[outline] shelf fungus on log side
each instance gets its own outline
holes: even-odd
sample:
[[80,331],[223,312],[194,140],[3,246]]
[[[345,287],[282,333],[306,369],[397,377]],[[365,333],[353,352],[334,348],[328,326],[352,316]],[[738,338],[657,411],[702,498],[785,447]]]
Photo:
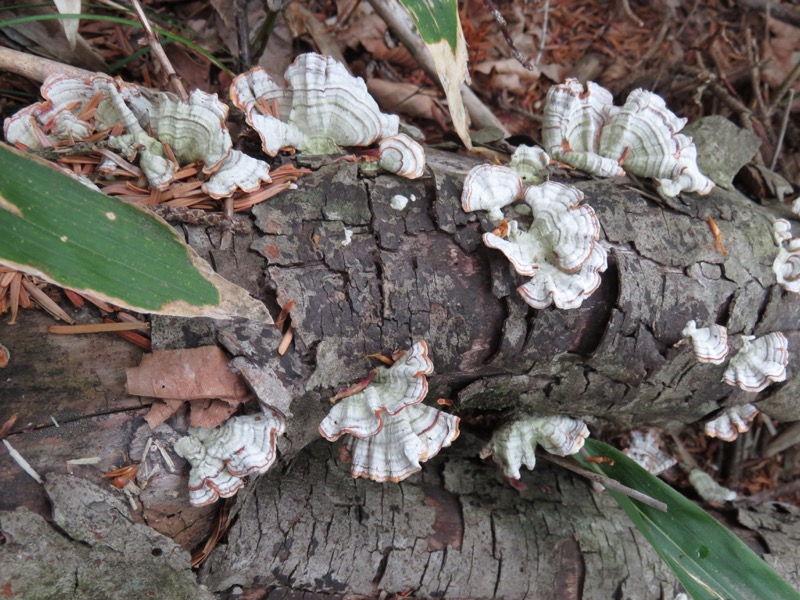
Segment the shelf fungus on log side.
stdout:
[[622,108],[613,106],[611,93],[598,85],[588,81],[586,88],[576,79],[568,79],[565,83],[552,87],[547,96],[542,133],[545,149],[556,159],[597,176],[604,177],[623,175],[626,170],[634,174],[655,179],[658,190],[665,196],[671,197],[685,191],[708,194],[714,186],[713,181],[702,174],[697,165],[697,150],[690,137],[678,133],[686,123],[686,119],[679,118],[670,111],[661,97],[649,91],[638,89],[631,92]]
[[346,434],[350,436],[340,450],[341,461],[350,463],[352,477],[365,477],[380,482],[390,481],[397,482],[420,470],[420,463],[433,457],[444,447],[449,446],[459,434],[459,418],[420,403],[427,393],[427,375],[433,372],[433,364],[428,357],[428,348],[424,341],[418,341],[390,367],[378,367],[359,385],[360,391],[346,397],[333,406],[319,427],[320,434],[331,442]]
[[550,156],[542,148],[535,146],[520,145],[515,150],[507,166],[517,173],[524,183],[529,184],[537,184],[543,182],[547,177],[547,168],[550,162]]
[[773,332],[757,339],[753,336],[742,336],[743,346],[731,360],[723,376],[723,381],[731,385],[737,385],[742,389],[749,392],[760,392],[773,382],[780,382],[785,380],[787,376],[787,367],[789,358],[787,338],[780,332]]
[[507,167],[498,165],[480,165],[470,170],[464,181],[461,199],[464,212],[472,212],[477,210],[488,211],[488,216],[492,222],[500,222],[503,218],[502,208],[511,204],[521,197],[523,189],[522,181],[519,175],[513,170]]
[[660,436],[656,430],[652,429],[648,429],[643,431],[631,431],[628,447],[623,452],[633,460],[653,475],[658,475],[678,463],[676,458],[668,454],[661,449],[662,443]]
[[753,404],[745,404],[744,405],[736,406],[725,409],[719,416],[714,419],[707,422],[704,427],[704,432],[706,436],[718,438],[727,442],[735,441],[740,433],[746,432],[750,429],[750,425],[753,420],[758,415],[759,411]]
[[300,56],[285,71],[286,88],[280,87],[264,70],[257,68],[238,76],[233,82],[230,89],[231,101],[244,112],[248,124],[260,134],[264,153],[274,157],[282,148],[291,147],[310,154],[335,154],[344,146],[365,146],[398,133],[399,117],[383,114],[375,101],[369,94],[363,79],[351,76],[342,64],[329,57],[309,52]]
[[266,409],[265,414],[234,417],[219,427],[212,429],[190,427],[188,436],[179,439],[174,446],[175,452],[187,460],[192,467],[189,478],[189,498],[192,505],[203,506],[216,502],[219,498],[232,496],[244,485],[243,476],[266,472],[273,463],[277,455],[276,440],[285,431],[284,418],[276,411]]
[[704,362],[719,365],[724,363],[730,349],[727,340],[727,328],[723,326],[715,324],[704,328],[697,328],[696,321],[690,320],[682,332],[683,338],[690,338],[694,356],[700,362]]
[[551,87],[547,94],[542,127],[542,139],[545,150],[555,159],[577,168],[601,177],[609,177],[625,175],[617,160],[601,156],[598,152],[601,132],[606,121],[608,109],[613,106],[613,96],[608,90],[592,82],[587,82],[586,88],[576,79],[567,79],[564,83]]
[[234,193],[237,188],[247,192],[256,191],[262,182],[271,182],[268,164],[233,150],[230,135],[225,124],[229,108],[215,96],[195,89],[186,103],[171,94],[150,92],[133,84],[128,84],[101,74],[92,74],[85,77],[51,76],[46,79],[41,89],[45,101],[25,108],[5,121],[4,132],[9,143],[35,150],[62,143],[89,139],[95,133],[121,126],[121,133],[109,139],[109,147],[121,153],[129,160],[137,159],[152,188],[163,190],[171,184],[180,165],[199,161],[203,163],[203,172],[211,177],[203,184],[203,190],[214,198],[224,198]]
[[409,179],[416,179],[423,176],[426,163],[425,153],[423,147],[406,134],[398,133],[398,134],[381,139],[379,146],[379,164],[381,168],[387,171]]
[[707,502],[717,504],[723,504],[726,502],[736,500],[738,496],[736,492],[720,485],[708,474],[698,469],[693,469],[688,476],[689,482],[703,499]]
[[26,107],[5,120],[4,132],[7,143],[35,150],[65,142],[86,140],[97,130],[107,129],[118,123],[126,127],[141,129],[136,115],[125,106],[124,96],[131,96],[130,89],[124,94],[117,88],[122,84],[103,74],[90,74],[84,77],[72,77],[60,74],[48,76],[41,87],[41,94],[45,100]]
[[564,416],[532,417],[521,418],[501,427],[495,431],[490,441],[482,450],[480,454],[481,458],[491,457],[500,466],[507,477],[516,480],[520,479],[520,469],[523,464],[530,470],[534,469],[536,462],[536,445],[540,446],[547,452],[560,456],[565,456],[577,453],[583,446],[590,433],[583,421]]
[[531,186],[525,191],[524,201],[531,209],[534,221],[527,231],[521,231],[516,221],[509,222],[507,229],[483,234],[484,245],[503,252],[519,274],[533,278],[518,288],[523,299],[532,307],[542,309],[553,303],[559,308],[566,309],[576,308],[600,286],[600,273],[607,269],[607,255],[605,249],[597,243],[600,227],[593,208],[582,204],[583,194],[575,188],[558,183],[548,182],[539,186]]
[[773,263],[773,270],[776,276],[777,281],[785,290],[795,293],[800,293],[800,238],[790,238],[786,244],[781,246]]

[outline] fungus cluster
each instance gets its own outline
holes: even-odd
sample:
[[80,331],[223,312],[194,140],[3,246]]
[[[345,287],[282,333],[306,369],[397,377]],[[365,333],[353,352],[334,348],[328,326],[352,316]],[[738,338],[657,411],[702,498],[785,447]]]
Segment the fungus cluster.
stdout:
[[217,428],[209,429],[190,427],[188,436],[179,439],[174,445],[175,452],[187,460],[192,467],[189,478],[189,497],[191,505],[202,506],[216,502],[220,498],[231,497],[244,485],[243,476],[266,472],[273,463],[277,455],[276,440],[284,431],[284,419],[278,412],[266,408],[265,414],[233,417]]
[[752,404],[745,404],[743,405],[731,407],[725,410],[716,418],[707,422],[704,427],[704,432],[706,436],[718,438],[724,441],[733,441],[737,439],[739,433],[747,432],[750,428],[750,424],[759,413],[758,409]]
[[614,107],[611,93],[591,81],[585,88],[577,79],[568,79],[565,83],[551,87],[547,95],[542,132],[544,148],[553,158],[595,175],[605,177],[623,175],[626,170],[643,177],[654,178],[659,192],[670,198],[684,191],[708,194],[715,184],[700,172],[696,162],[697,150],[690,137],[678,133],[686,123],[686,119],[679,118],[668,110],[663,99],[654,93],[640,89],[631,92],[623,107]]
[[421,177],[425,163],[424,149],[407,135],[398,135],[399,117],[383,114],[369,93],[363,79],[350,75],[345,66],[332,58],[308,52],[300,56],[287,69],[284,75],[286,86],[281,86],[260,67],[235,77],[230,89],[231,102],[244,112],[247,123],[258,132],[262,142],[262,149],[267,155],[274,156],[283,148],[293,148],[310,154],[333,154],[348,146],[368,146],[382,139],[389,139],[380,147],[380,164],[382,168],[408,178]]
[[623,452],[630,458],[649,472],[654,475],[658,475],[677,464],[677,459],[663,451],[661,447],[662,443],[659,434],[653,429],[649,429],[642,431],[631,431],[628,447]]
[[[746,392],[757,393],[768,387],[771,383],[784,381],[787,376],[787,367],[789,358],[787,337],[781,332],[773,332],[758,338],[751,336],[741,336],[742,347],[730,360],[724,372],[722,380],[729,385],[737,386]],[[699,361],[720,365],[724,363],[729,351],[727,340],[727,329],[719,324],[704,328],[697,328],[696,322],[691,320],[681,334],[685,337],[691,339],[694,357]],[[740,432],[747,432],[758,411],[751,403],[728,408],[716,418],[706,423],[705,428],[706,435],[729,441],[735,440]]]
[[696,321],[690,320],[682,332],[682,336],[691,340],[693,354],[699,362],[705,362],[718,365],[724,362],[729,353],[728,336],[726,327],[720,325],[714,324],[708,327],[700,328],[697,327]]
[[785,290],[795,293],[800,293],[800,238],[793,238],[791,232],[791,225],[786,219],[776,219],[773,224],[773,232],[776,242],[780,247],[777,255],[773,263],[773,268],[777,281]]
[[600,226],[593,208],[582,204],[583,194],[577,188],[552,182],[531,186],[522,194],[523,187],[519,176],[512,169],[501,166],[482,165],[472,169],[465,180],[461,206],[466,211],[487,210],[492,220],[502,219],[502,208],[521,198],[531,211],[533,222],[527,230],[521,230],[516,220],[502,222],[500,228],[482,235],[485,246],[503,251],[519,275],[532,278],[517,289],[529,306],[541,309],[553,304],[562,309],[576,308],[600,286],[600,273],[607,269],[607,252],[598,242]]
[[540,446],[547,452],[560,456],[565,456],[577,453],[583,446],[590,433],[583,421],[563,416],[540,417],[530,416],[515,420],[497,429],[489,442],[480,453],[481,458],[492,457],[509,479],[520,480],[520,469],[522,465],[533,471],[536,463],[536,447]]
[[348,436],[340,452],[340,459],[351,464],[352,477],[365,477],[380,482],[398,482],[421,469],[420,463],[432,458],[444,447],[448,446],[459,436],[459,418],[421,403],[427,393],[428,387],[426,375],[433,373],[433,364],[429,358],[427,344],[420,339],[389,367],[377,367],[364,382],[356,386],[357,392],[347,396],[334,405],[319,427],[320,434],[330,441],[335,441],[344,435]]
[[[88,140],[97,132],[111,129],[113,134],[108,145],[131,161],[138,156],[140,167],[153,189],[163,190],[173,182],[180,166],[196,161],[203,162],[203,172],[210,177],[202,186],[204,191],[214,198],[222,198],[232,195],[237,188],[245,192],[257,191],[262,182],[271,182],[268,164],[233,149],[230,135],[225,125],[228,109],[215,95],[194,89],[186,103],[167,93],[152,93],[132,84],[126,84],[100,74],[93,74],[82,78],[54,75],[47,78],[42,87],[44,101],[30,106],[6,120],[4,128],[7,142],[34,150],[66,141]],[[99,170],[115,168],[111,160]]]

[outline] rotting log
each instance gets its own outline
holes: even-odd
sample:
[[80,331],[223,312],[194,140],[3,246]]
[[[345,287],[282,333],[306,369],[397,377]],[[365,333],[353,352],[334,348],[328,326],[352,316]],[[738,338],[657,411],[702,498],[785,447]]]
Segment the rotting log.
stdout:
[[[661,203],[612,181],[578,181],[599,218],[610,261],[601,286],[578,310],[530,310],[514,292],[522,280],[511,273],[503,255],[482,246],[479,235],[492,226],[480,215],[467,215],[460,208],[461,180],[473,161],[431,151],[429,175],[414,182],[390,176],[362,177],[353,163],[332,163],[301,179],[297,188],[253,209],[257,234],[237,237],[229,251],[218,248],[219,232],[185,226],[186,238],[226,277],[244,286],[274,308],[295,301],[291,316],[295,339],[287,355],[278,357],[279,330],[249,322],[217,324],[205,320],[153,319],[154,344],[163,349],[221,342],[261,399],[291,416],[280,446],[283,462],[240,499],[240,511],[226,545],[215,551],[202,578],[218,591],[232,584],[276,589],[274,594],[369,594],[416,589],[421,595],[469,596],[543,597],[557,572],[577,595],[555,587],[549,597],[617,597],[659,598],[675,585],[620,512],[569,475],[542,469],[524,477],[531,491],[521,494],[504,486],[491,467],[474,458],[478,444],[466,436],[402,485],[350,481],[345,466],[332,463],[329,444],[320,442],[316,429],[336,388],[361,380],[370,368],[365,355],[402,349],[418,338],[427,340],[436,369],[428,398],[450,397],[457,413],[492,425],[518,410],[584,416],[620,428],[649,423],[669,427],[695,421],[727,403],[742,401],[742,395],[720,381],[724,367],[696,363],[687,347],[673,348],[687,320],[727,325],[732,336],[782,330],[790,342],[790,379],[759,394],[758,407],[782,420],[800,419],[795,372],[799,300],[776,286],[771,267],[777,248],[772,240],[771,213],[737,193],[716,190],[706,199],[692,195]],[[79,364],[64,371],[83,386],[61,395],[88,394],[69,426],[113,424],[102,433],[68,439],[50,426],[33,435],[16,433],[9,439],[42,472],[63,471],[63,459],[97,453],[110,462],[109,447],[137,459],[148,435],[139,401],[125,396],[120,383],[94,376],[93,367]],[[190,512],[185,495],[185,463],[177,458],[184,476],[160,476],[142,498],[145,522],[191,546],[210,523],[210,513]],[[2,376],[10,378],[14,398],[27,393],[29,421],[44,425],[49,413],[43,405],[32,409],[29,390],[64,385],[35,376],[36,351],[16,349],[30,342],[19,331],[2,341],[12,351],[12,363]],[[762,549],[785,574],[798,571],[791,537],[789,526]],[[187,426],[179,418],[156,433],[166,445]],[[728,256],[721,255],[705,219],[710,216],[719,224]],[[25,480],[3,460],[2,483]],[[398,193],[412,200],[400,212],[388,201]],[[119,377],[133,357],[104,360],[104,369],[119,361]],[[414,534],[394,533],[396,521],[412,522]],[[512,544],[496,532],[508,530],[517,536]],[[84,466],[79,474],[97,479],[97,473]],[[524,561],[511,550],[524,542]],[[58,446],[57,458],[48,456],[48,445]],[[351,558],[333,560],[349,547]],[[354,558],[367,561],[355,571]]]

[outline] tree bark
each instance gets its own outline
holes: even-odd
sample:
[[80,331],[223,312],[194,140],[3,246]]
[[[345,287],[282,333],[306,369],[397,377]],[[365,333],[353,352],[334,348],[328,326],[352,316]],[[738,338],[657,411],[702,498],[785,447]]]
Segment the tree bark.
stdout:
[[[428,176],[413,182],[390,176],[360,176],[354,163],[327,164],[299,181],[298,188],[253,209],[257,233],[235,238],[233,249],[220,249],[218,232],[185,226],[186,239],[224,276],[245,287],[276,309],[292,301],[293,345],[284,356],[277,355],[280,331],[256,323],[154,318],[154,347],[175,348],[221,342],[262,403],[277,407],[288,417],[287,434],[280,441],[282,462],[237,500],[238,516],[225,544],[216,549],[202,577],[214,591],[237,585],[272,590],[270,598],[414,591],[423,596],[534,598],[670,598],[676,582],[609,499],[594,495],[569,475],[539,467],[526,477],[528,492],[514,491],[476,456],[480,443],[470,432],[486,439],[491,427],[518,413],[565,414],[587,418],[593,430],[650,424],[671,427],[693,422],[723,406],[756,399],[761,409],[782,420],[800,419],[793,363],[788,381],[749,396],[720,382],[724,367],[695,362],[688,347],[673,348],[688,320],[727,325],[735,348],[739,335],[782,330],[789,339],[792,361],[796,357],[799,299],[775,286],[771,212],[734,192],[716,190],[706,199],[692,195],[661,202],[614,181],[577,181],[599,218],[610,261],[601,286],[578,310],[531,310],[514,291],[521,282],[500,253],[483,247],[480,234],[493,227],[482,215],[466,215],[460,207],[461,181],[474,160],[431,151]],[[319,440],[317,428],[336,389],[363,379],[371,367],[365,356],[407,348],[416,339],[426,339],[435,368],[428,398],[449,397],[467,432],[419,473],[400,485],[350,480],[346,467],[331,459],[332,445]],[[180,418],[152,433],[142,423],[143,403],[125,395],[120,372],[136,358],[122,353],[109,359],[97,354],[87,366],[70,350],[46,360],[19,329],[5,343],[13,353],[7,376],[11,411],[28,411],[31,422],[43,425],[39,434],[9,436],[20,451],[44,473],[63,470],[63,459],[96,454],[104,459],[123,448],[136,461],[151,434],[168,447],[186,427]],[[158,476],[143,494],[141,519],[189,548],[210,527],[210,513],[187,508],[185,461],[175,458],[182,474]],[[795,529],[783,524],[761,548],[784,573],[798,573]],[[72,438],[47,427],[49,409],[43,399],[61,396],[79,397]],[[0,465],[0,478],[35,498],[33,509],[47,513],[46,501],[13,465]],[[66,361],[69,378],[53,384],[53,367],[30,368],[41,361]],[[719,253],[705,217],[712,217],[721,229],[728,256]],[[411,200],[402,211],[391,208],[390,199],[399,193]],[[42,388],[43,375],[49,388],[34,399],[28,391]],[[0,509],[24,502],[21,492]]]

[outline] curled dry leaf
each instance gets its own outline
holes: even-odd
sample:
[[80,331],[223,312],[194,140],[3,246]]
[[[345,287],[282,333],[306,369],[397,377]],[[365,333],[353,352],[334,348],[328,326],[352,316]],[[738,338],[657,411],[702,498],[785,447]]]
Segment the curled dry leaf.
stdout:
[[210,504],[221,498],[233,496],[244,484],[242,477],[253,474],[266,472],[273,463],[277,455],[276,438],[284,432],[284,421],[277,411],[267,409],[265,414],[235,417],[216,429],[190,428],[189,435],[178,440],[174,446],[175,452],[187,460],[192,467],[189,478],[189,496],[192,506],[202,506]]
[[716,418],[707,422],[704,427],[704,432],[707,436],[721,439],[728,442],[736,440],[739,433],[747,432],[750,428],[750,424],[760,411],[752,404],[739,405],[727,409]]
[[723,363],[728,355],[730,349],[727,342],[727,329],[723,326],[714,324],[709,327],[701,328],[697,328],[696,321],[690,320],[682,332],[682,336],[690,338],[692,343],[693,353],[698,361],[710,363],[719,365]]
[[299,56],[285,72],[286,88],[281,87],[263,70],[255,69],[239,76],[232,83],[230,93],[232,102],[245,113],[246,121],[260,134],[264,153],[274,157],[281,148],[290,147],[312,154],[336,154],[342,146],[362,146],[371,144],[381,138],[397,134],[399,123],[398,116],[383,114],[369,93],[363,80],[350,75],[342,64],[329,57],[308,53]]
[[523,464],[529,469],[534,469],[536,462],[536,446],[540,445],[547,452],[560,456],[565,456],[576,453],[583,447],[585,440],[591,434],[583,421],[563,416],[552,416],[550,417],[524,417],[501,427],[495,431],[490,441],[480,453],[481,458],[492,456],[494,460],[502,469],[506,476],[512,479],[520,479],[520,469]]
[[218,346],[207,346],[192,349],[174,350],[158,350],[143,357],[139,367],[126,369],[127,382],[126,389],[129,394],[163,399],[163,402],[154,402],[150,412],[145,418],[151,427],[155,427],[176,412],[185,401],[191,401],[192,414],[191,419],[192,425],[208,427],[216,426],[229,417],[240,403],[249,396],[249,390],[242,379],[228,368],[228,359]]
[[737,385],[742,389],[749,392],[758,392],[764,389],[773,382],[780,382],[786,379],[789,356],[788,351],[788,339],[780,332],[773,332],[757,339],[753,336],[742,336],[743,346],[731,360],[723,376],[723,381],[731,385]]
[[663,444],[657,431],[653,429],[649,429],[642,431],[631,431],[628,448],[623,451],[629,457],[653,475],[657,475],[677,464],[677,459],[670,455],[664,452],[661,448]]

